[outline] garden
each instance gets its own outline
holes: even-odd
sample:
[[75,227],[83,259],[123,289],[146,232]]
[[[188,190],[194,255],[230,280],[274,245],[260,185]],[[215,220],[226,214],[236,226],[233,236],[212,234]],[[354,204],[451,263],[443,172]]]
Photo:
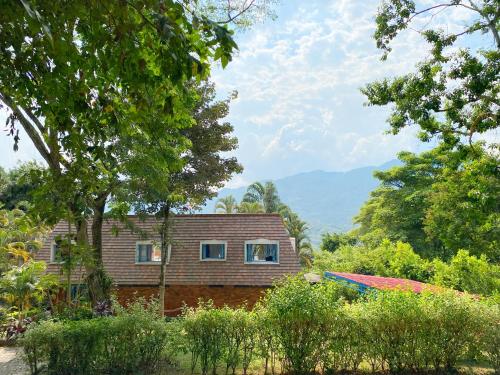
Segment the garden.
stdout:
[[201,302],[196,308],[185,308],[181,316],[176,318],[160,318],[156,300],[137,299],[125,307],[115,303],[112,310],[99,314],[76,314],[72,316],[53,316],[32,324],[17,342],[24,350],[24,358],[32,374],[170,374],[325,374],[367,372],[374,373],[455,373],[465,365],[477,364],[487,371],[500,372],[500,307],[495,301],[449,291],[433,294],[417,294],[395,291],[360,296],[330,281],[311,285],[299,275],[282,281],[269,291],[254,308],[215,308],[210,301]]

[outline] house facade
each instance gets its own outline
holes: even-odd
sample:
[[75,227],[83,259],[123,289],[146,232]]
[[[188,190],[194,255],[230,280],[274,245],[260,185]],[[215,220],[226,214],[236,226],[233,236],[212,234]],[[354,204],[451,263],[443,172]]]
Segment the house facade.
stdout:
[[[300,271],[299,260],[279,214],[197,214],[173,216],[172,223],[171,241],[166,268],[166,281],[165,310],[174,316],[184,304],[195,306],[200,298],[211,299],[219,306],[226,304],[235,306],[247,303],[251,307],[275,281],[286,275],[294,274]],[[102,236],[104,267],[113,280],[117,296],[122,303],[140,296],[149,297],[158,295],[160,268],[160,237],[158,233],[160,222],[152,216],[142,220],[135,216],[130,216],[129,221],[134,230],[118,221],[110,220],[104,223]],[[61,222],[55,228],[37,255],[37,259],[47,261],[47,272],[60,273],[59,247],[56,240],[68,232],[67,224]],[[76,283],[84,277],[76,269],[72,281]]]

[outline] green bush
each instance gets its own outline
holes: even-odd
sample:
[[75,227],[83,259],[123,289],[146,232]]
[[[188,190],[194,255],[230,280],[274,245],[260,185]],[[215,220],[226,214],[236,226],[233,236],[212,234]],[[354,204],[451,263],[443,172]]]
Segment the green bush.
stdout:
[[33,374],[39,373],[40,368],[46,367],[48,374],[87,374],[92,373],[113,374],[136,373],[140,371],[149,372],[157,366],[166,343],[167,335],[164,322],[146,313],[131,312],[113,317],[107,317],[75,321],[44,321],[28,329],[21,342],[24,350],[26,360]]
[[140,299],[126,308],[116,307],[116,316],[74,321],[44,321],[29,328],[21,341],[32,374],[38,373],[41,368],[46,368],[49,374],[118,374],[153,373],[160,359],[190,352],[192,372],[199,365],[202,374],[236,373],[237,368],[246,374],[252,360],[258,358],[263,361],[265,373],[276,373],[279,362],[283,373],[299,375],[310,374],[320,369],[324,373],[345,373],[358,370],[362,363],[369,364],[372,370],[396,373],[450,372],[462,360],[481,359],[487,361],[500,373],[500,305],[494,297],[484,300],[450,291],[446,292],[417,294],[397,291],[375,292],[350,302],[336,283],[325,282],[312,285],[299,276],[290,278],[275,286],[250,312],[245,308],[215,308],[211,302],[202,303],[196,308],[186,308],[182,316],[167,323],[159,317],[157,304]]
[[233,309],[226,307],[218,309],[213,307],[211,301],[203,303],[201,301],[197,308],[185,308],[181,322],[182,330],[184,334],[185,348],[191,355],[192,372],[199,362],[202,374],[206,374],[211,370],[213,374],[217,374],[217,368],[224,363],[226,374],[230,369],[234,375],[237,367],[242,367],[245,374],[254,355],[256,342],[256,317],[254,313],[243,308]]
[[275,342],[282,351],[285,369],[295,374],[305,374],[313,372],[321,360],[322,344],[324,340],[324,333],[328,331],[329,325],[332,320],[332,307],[338,302],[331,296],[332,291],[328,289],[329,284],[322,283],[314,285],[310,284],[301,276],[288,279],[266,295],[264,303],[268,311],[268,318],[270,322],[270,327],[275,337]]
[[224,311],[214,308],[211,301],[204,303],[200,302],[199,307],[195,308],[186,308],[183,313],[183,319],[182,323],[185,336],[185,345],[187,350],[191,355],[192,373],[199,360],[202,374],[206,375],[211,368],[214,374],[223,357],[222,347],[224,339],[225,324],[224,315],[226,315]]

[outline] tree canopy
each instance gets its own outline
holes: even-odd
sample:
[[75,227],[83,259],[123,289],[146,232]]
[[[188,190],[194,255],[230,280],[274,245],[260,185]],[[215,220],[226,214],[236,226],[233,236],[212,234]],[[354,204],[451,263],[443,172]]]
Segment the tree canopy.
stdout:
[[[7,123],[14,141],[14,150],[20,146],[19,125],[23,128],[48,166],[43,189],[39,194],[40,200],[50,199],[52,204],[37,205],[42,209],[50,208],[43,216],[56,222],[63,217],[76,221],[77,232],[86,233],[85,220],[92,215],[92,246],[94,250],[94,267],[87,269],[89,290],[94,301],[106,298],[104,275],[101,252],[101,230],[105,207],[109,197],[117,194],[123,179],[132,178],[138,167],[156,166],[166,173],[182,168],[182,157],[192,144],[183,131],[194,123],[190,112],[192,96],[186,84],[189,80],[205,78],[213,61],[220,61],[223,67],[229,62],[236,46],[226,22],[214,22],[185,3],[175,1],[137,0],[124,2],[83,0],[67,2],[37,2],[25,0],[20,2],[3,2],[0,17],[0,100],[10,111]],[[89,240],[79,236],[84,243]]]
[[26,209],[30,204],[33,198],[33,193],[41,185],[40,176],[44,169],[42,166],[35,162],[27,162],[16,167],[6,172],[0,166],[0,202],[5,209],[11,210],[15,208],[19,208]]
[[[457,0],[446,2],[434,2],[419,8],[414,0],[383,0],[376,16],[376,30],[374,36],[378,46],[384,53],[382,58],[386,59],[391,51],[391,43],[405,29],[417,30],[431,47],[431,55],[417,65],[415,71],[393,78],[388,78],[368,84],[361,90],[368,100],[368,105],[391,106],[391,114],[388,121],[394,135],[406,126],[418,126],[420,130],[420,138],[426,141],[437,136],[452,148],[464,141],[471,142],[474,135],[481,134],[498,127],[499,86],[500,68],[500,39],[499,35],[500,9],[497,0]],[[460,31],[451,33],[438,28],[433,28],[433,20],[454,8],[461,8],[469,13],[470,19]],[[461,47],[461,41],[468,38],[474,40],[473,47]],[[425,16],[425,25],[420,30],[417,21]]]
[[403,164],[386,171],[378,171],[375,175],[381,182],[381,186],[371,193],[371,197],[360,210],[355,222],[361,226],[356,230],[363,242],[374,244],[380,243],[384,238],[411,243],[416,252],[428,258],[439,257],[446,260],[462,249],[466,249],[472,254],[478,256],[485,254],[492,262],[500,259],[499,247],[500,209],[498,198],[500,191],[499,160],[491,150],[483,149],[480,144],[475,144],[475,154],[459,151],[449,152],[445,147],[437,148],[419,155],[407,152],[400,153],[399,157]]

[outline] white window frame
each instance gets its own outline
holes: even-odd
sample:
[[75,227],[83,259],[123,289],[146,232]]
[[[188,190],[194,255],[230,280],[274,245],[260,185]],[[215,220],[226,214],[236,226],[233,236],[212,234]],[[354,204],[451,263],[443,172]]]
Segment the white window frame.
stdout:
[[[279,265],[280,263],[280,241],[278,240],[260,239],[256,239],[252,240],[248,240],[244,242],[244,264],[255,265]],[[247,245],[249,244],[276,244],[277,246],[277,261],[273,262],[267,261],[247,261]]]
[[[135,265],[161,265],[161,260],[159,261],[154,261],[140,262],[138,259],[138,245],[147,245],[158,246],[157,242],[153,241],[136,241],[135,246],[135,255],[134,253],[135,261]],[[166,264],[170,264],[171,250],[171,246],[169,243],[167,251],[167,259]],[[160,245],[160,249],[161,251],[161,247]]]
[[[55,256],[55,246],[59,245],[55,242],[57,241],[53,240],[50,246],[50,264],[64,264],[64,260],[58,261],[56,261]],[[72,245],[76,245],[76,241],[72,239],[71,243]]]
[[[227,257],[228,247],[228,242],[223,240],[202,240],[201,242],[200,240],[199,251],[199,259],[204,262],[207,261],[226,261]],[[213,258],[208,258],[204,259],[203,256],[203,245],[205,245],[206,244],[223,244],[224,246],[224,257],[223,259]]]

